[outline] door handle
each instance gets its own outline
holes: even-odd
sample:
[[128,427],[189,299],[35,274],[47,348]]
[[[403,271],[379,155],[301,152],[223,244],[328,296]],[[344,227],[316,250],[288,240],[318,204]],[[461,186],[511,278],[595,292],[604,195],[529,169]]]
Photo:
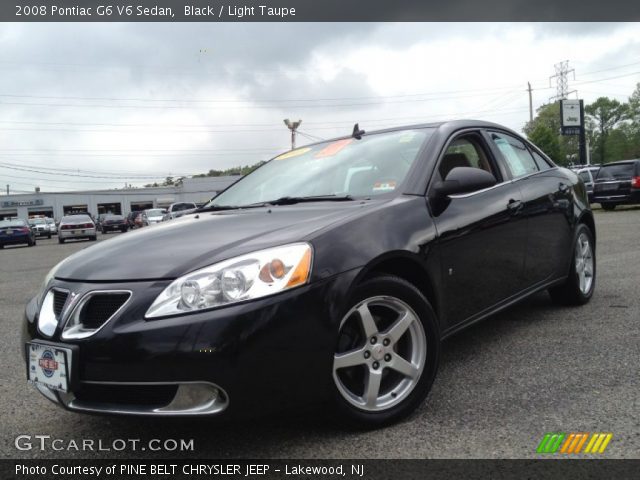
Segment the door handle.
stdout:
[[507,207],[510,211],[512,213],[517,213],[520,209],[522,206],[522,201],[520,200],[510,199],[507,205]]

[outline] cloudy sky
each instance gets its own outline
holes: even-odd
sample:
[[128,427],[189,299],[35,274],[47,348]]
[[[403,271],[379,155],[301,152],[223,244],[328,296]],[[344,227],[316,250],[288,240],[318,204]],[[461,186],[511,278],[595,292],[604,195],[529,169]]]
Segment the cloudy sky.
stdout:
[[289,136],[282,119],[303,119],[299,144],[349,133],[356,121],[367,131],[389,126],[457,118],[475,118],[495,121],[520,131],[528,118],[527,81],[532,83],[534,110],[555,94],[555,84],[549,85],[555,63],[568,59],[575,72],[568,85],[588,102],[605,95],[625,102],[640,79],[640,24],[526,24],[466,23],[460,24],[320,23],[284,24],[0,24],[0,185],[11,184],[11,192],[32,191],[36,185],[46,192],[148,184],[169,175],[179,176],[256,163],[289,148]]

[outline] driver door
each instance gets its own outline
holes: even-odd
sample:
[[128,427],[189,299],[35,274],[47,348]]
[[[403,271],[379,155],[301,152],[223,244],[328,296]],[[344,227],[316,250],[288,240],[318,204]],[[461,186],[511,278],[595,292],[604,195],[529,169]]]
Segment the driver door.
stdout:
[[468,131],[451,139],[440,158],[431,185],[444,178],[453,168],[462,166],[480,168],[493,174],[498,182],[493,187],[436,200],[431,188],[429,194],[430,204],[437,232],[436,248],[441,262],[441,274],[446,302],[444,310],[446,329],[452,329],[472,320],[494,306],[508,299],[522,289],[527,229],[527,224],[520,214],[522,198],[518,185],[511,182],[506,171],[495,161],[480,132]]

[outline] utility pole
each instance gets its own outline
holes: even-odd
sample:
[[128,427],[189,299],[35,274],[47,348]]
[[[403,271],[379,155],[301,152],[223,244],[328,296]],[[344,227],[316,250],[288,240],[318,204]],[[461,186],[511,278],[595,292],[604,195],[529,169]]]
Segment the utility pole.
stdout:
[[8,184],[6,186],[6,190],[8,196],[10,193],[10,185]]
[[529,102],[529,106],[530,122],[533,122],[533,116],[532,97],[532,90],[530,82],[528,82],[528,88]]
[[296,132],[298,128],[302,122],[302,120],[300,120],[292,122],[287,118],[288,119],[284,119],[284,123],[291,132],[291,150],[295,149]]
[[554,66],[556,74],[548,78],[551,87],[552,79],[556,78],[556,96],[550,97],[550,101],[567,99],[568,95],[572,93],[577,93],[576,90],[569,91],[568,81],[567,77],[569,73],[573,73],[573,78],[575,81],[575,69],[569,69],[569,59],[556,64]]

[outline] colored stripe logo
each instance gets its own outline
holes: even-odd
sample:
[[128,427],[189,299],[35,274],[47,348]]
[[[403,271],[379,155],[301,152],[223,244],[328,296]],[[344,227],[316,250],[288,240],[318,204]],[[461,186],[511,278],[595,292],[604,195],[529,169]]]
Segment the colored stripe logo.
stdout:
[[590,454],[600,454],[604,453],[614,435],[611,433],[595,433],[575,432],[573,433],[546,433],[537,448],[536,452],[540,454],[553,454],[557,453],[566,454],[577,454],[581,453]]

